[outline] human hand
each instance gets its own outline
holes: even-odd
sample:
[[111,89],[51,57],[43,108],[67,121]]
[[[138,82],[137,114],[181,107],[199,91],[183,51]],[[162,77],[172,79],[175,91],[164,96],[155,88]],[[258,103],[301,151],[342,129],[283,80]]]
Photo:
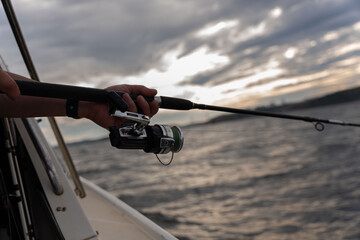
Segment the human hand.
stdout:
[[[139,112],[136,105],[129,95],[130,93],[135,94],[139,95],[136,100],[137,104],[141,109],[144,114],[150,117],[154,116],[158,111],[158,105],[157,101],[154,101],[149,104],[142,96],[153,97],[158,93],[155,89],[150,89],[144,86],[138,85],[116,85],[118,86],[113,86],[106,89],[109,90],[129,93],[129,94],[124,94],[122,98],[127,103],[129,107],[127,111],[132,112]],[[78,113],[79,117],[83,117],[87,118],[91,120],[100,126],[107,129],[112,126],[119,126],[127,120],[122,118],[117,117],[113,117],[109,116],[109,104],[105,103],[79,102],[79,109]]]
[[7,96],[13,100],[17,99],[20,95],[20,91],[16,83],[11,77],[9,74],[4,71],[0,70],[0,90],[6,94]]

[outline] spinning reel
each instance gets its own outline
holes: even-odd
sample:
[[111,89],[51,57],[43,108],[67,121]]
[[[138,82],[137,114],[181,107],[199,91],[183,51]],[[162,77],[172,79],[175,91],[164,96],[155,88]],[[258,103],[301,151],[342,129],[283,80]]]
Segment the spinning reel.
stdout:
[[146,153],[165,154],[172,152],[172,157],[169,163],[165,164],[158,158],[162,164],[167,165],[172,161],[174,153],[178,152],[183,148],[184,138],[182,131],[178,126],[159,125],[149,126],[150,120],[147,116],[142,114],[117,110],[110,113],[111,116],[120,117],[130,120],[118,127],[110,127],[110,133],[109,135],[112,146],[121,149],[143,149]]

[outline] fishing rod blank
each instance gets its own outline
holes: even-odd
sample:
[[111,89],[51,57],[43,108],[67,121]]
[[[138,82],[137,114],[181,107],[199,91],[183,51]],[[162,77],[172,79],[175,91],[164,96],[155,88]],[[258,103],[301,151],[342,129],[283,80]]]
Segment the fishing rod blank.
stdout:
[[[121,110],[127,106],[121,106],[122,101],[117,101],[125,92],[117,92],[100,89],[48,83],[29,81],[15,80],[18,85],[22,95],[66,99],[73,99],[81,101],[104,102],[113,102]],[[340,120],[324,119],[306,116],[302,116],[279,113],[242,109],[223,107],[194,103],[186,99],[177,98],[162,96],[157,96],[155,97],[144,97],[149,103],[156,99],[159,103],[159,107],[164,109],[179,110],[188,110],[195,109],[216,111],[240,114],[260,116],[286,119],[302,121],[314,123],[316,129],[320,131],[324,129],[324,124],[329,124],[347,126],[360,127],[360,124],[356,123],[345,122]],[[130,94],[130,95],[135,102],[138,95]]]
[[216,111],[240,114],[269,117],[285,119],[296,120],[314,123],[316,130],[320,131],[324,130],[324,123],[329,124],[347,126],[360,127],[360,124],[356,123],[352,123],[346,122],[340,120],[326,119],[314,118],[316,117],[302,116],[294,115],[278,113],[253,110],[240,109],[234,108],[222,107],[210,105],[200,104],[194,103],[190,101],[185,99],[164,97],[160,97],[161,99],[161,107],[164,108],[176,110],[188,110],[195,109]]

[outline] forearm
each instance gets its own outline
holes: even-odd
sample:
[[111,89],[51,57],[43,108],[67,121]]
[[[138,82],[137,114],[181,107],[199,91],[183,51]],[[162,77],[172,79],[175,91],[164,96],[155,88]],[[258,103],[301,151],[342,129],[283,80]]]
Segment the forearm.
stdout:
[[58,116],[66,116],[66,101],[61,99],[56,99],[33,97],[25,96],[21,96],[14,101],[10,99],[5,95],[1,93],[0,98],[0,117],[35,117]]
[[[8,95],[0,94],[0,117],[36,117],[59,116],[67,116],[66,105],[66,100],[62,99],[45,98],[26,96],[21,96],[14,79],[25,80],[33,81],[32,80],[13,73],[6,73],[0,70],[0,89]],[[158,105],[156,101],[153,101],[150,105],[142,96],[154,97],[158,92],[154,89],[150,89],[144,86],[136,85],[118,85],[105,89],[112,91],[118,91],[140,95],[137,99],[138,107],[131,98],[129,94],[124,94],[123,99],[128,105],[128,112],[137,112],[139,107],[143,112],[146,115],[151,117],[157,113],[158,109]],[[106,103],[100,103],[79,101],[77,116],[80,118],[86,118],[107,129],[111,126],[119,126],[126,121],[126,119],[109,116],[109,105]],[[74,115],[70,110],[69,112],[70,116]]]
[[[45,98],[26,96],[21,96],[14,101],[9,98],[4,94],[0,94],[0,117],[37,117],[60,116],[66,116],[66,100],[62,99]],[[88,112],[87,108],[89,103],[85,102],[80,102],[78,109],[78,117],[87,117]],[[33,80],[17,74],[9,72],[6,73],[12,78],[19,80],[33,81]]]

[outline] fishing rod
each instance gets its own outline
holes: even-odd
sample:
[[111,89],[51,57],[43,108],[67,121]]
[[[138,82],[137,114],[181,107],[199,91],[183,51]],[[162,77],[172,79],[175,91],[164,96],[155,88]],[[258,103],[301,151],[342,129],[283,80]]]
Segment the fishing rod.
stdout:
[[[20,89],[21,95],[72,100],[110,103],[111,107],[109,113],[111,116],[124,118],[130,120],[119,126],[114,126],[109,128],[110,133],[109,137],[112,146],[121,149],[141,149],[148,153],[154,153],[162,165],[169,165],[172,161],[175,153],[179,152],[182,148],[184,143],[184,137],[182,131],[179,126],[157,125],[149,126],[150,118],[140,113],[128,112],[128,105],[122,98],[124,92],[119,92],[110,90],[48,83],[31,81],[15,80]],[[146,101],[150,103],[155,100],[158,102],[160,108],[175,110],[190,110],[195,109],[216,111],[240,114],[260,116],[310,122],[314,124],[316,130],[323,131],[326,124],[340,125],[345,126],[360,127],[360,124],[328,119],[324,119],[306,116],[302,116],[279,113],[251,110],[224,107],[194,103],[190,100],[178,98],[162,96],[156,96],[154,97],[144,97]],[[166,154],[172,152],[171,160],[165,163],[159,158],[157,154]],[[138,95],[129,94],[135,103]]]
[[[122,112],[127,111],[127,104],[123,101],[121,97],[124,93],[122,92],[117,92],[100,89],[67,85],[36,82],[32,81],[15,80],[18,85],[22,95],[67,99],[72,99],[81,101],[104,102],[109,102]],[[144,97],[149,103],[155,100],[159,102],[159,108],[175,110],[190,110],[195,109],[216,111],[240,114],[260,116],[285,119],[303,121],[313,123],[317,131],[321,131],[325,128],[324,124],[340,125],[345,126],[360,127],[360,123],[354,123],[331,119],[324,119],[307,116],[302,116],[271,112],[223,107],[210,105],[194,103],[190,100],[178,98],[162,96],[157,96],[153,97]],[[137,95],[131,94],[132,99],[136,102]]]

